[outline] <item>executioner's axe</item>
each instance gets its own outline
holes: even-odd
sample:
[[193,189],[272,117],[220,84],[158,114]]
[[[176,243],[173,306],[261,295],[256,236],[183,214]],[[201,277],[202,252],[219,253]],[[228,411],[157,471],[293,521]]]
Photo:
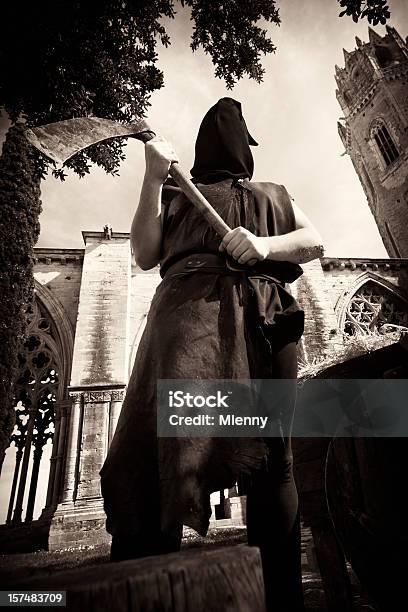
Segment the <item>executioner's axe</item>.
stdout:
[[[144,120],[123,124],[107,119],[96,117],[82,117],[53,123],[26,130],[26,136],[29,142],[42,153],[55,162],[60,165],[82,150],[94,144],[113,138],[131,136],[145,143],[152,139],[156,134]],[[177,162],[173,162],[170,168],[169,173],[194,206],[200,211],[219,236],[223,238],[231,229],[191,181],[189,177],[182,169]]]

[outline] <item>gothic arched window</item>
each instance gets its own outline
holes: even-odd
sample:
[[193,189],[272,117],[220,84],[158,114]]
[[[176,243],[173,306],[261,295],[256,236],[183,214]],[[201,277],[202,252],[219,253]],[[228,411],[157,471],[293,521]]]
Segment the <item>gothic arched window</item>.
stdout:
[[357,291],[351,299],[347,307],[344,325],[344,329],[345,333],[351,336],[361,334],[369,334],[378,331],[386,332],[393,331],[399,327],[408,327],[408,303],[388,289],[373,281],[368,281]]
[[386,125],[381,119],[374,122],[371,128],[371,136],[374,140],[385,164],[388,166],[399,157],[399,153]]
[[[58,393],[60,365],[53,322],[40,302],[34,300],[27,313],[28,317],[27,338],[18,354],[19,371],[15,386],[15,400],[16,422],[11,438],[11,445],[16,448],[15,464],[7,518],[7,522],[21,522],[23,513],[23,502],[26,498],[26,490],[29,483],[25,520],[30,522],[33,518],[41,460],[45,445],[52,443],[54,434],[55,416],[54,408]],[[31,465],[31,473],[29,476],[29,465]]]

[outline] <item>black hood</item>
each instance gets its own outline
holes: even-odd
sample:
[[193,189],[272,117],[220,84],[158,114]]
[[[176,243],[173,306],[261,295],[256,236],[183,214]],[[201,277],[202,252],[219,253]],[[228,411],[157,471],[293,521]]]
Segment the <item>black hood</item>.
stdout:
[[250,147],[258,144],[249,133],[241,109],[241,103],[231,98],[222,98],[207,112],[200,126],[195,147],[195,160],[191,173],[194,182],[208,183],[217,182],[229,178],[246,178],[251,179],[254,171],[254,163]]

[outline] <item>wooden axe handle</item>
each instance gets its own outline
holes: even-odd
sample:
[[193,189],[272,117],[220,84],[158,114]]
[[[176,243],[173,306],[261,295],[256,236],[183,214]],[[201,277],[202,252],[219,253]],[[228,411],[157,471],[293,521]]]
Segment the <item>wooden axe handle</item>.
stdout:
[[209,224],[222,239],[231,229],[197,188],[182,168],[175,161],[170,168],[169,173],[191,202],[205,218]]
[[[209,224],[222,239],[231,229],[197,188],[184,170],[180,167],[178,163],[174,162],[170,167],[169,173],[174,180],[191,202],[205,218]],[[147,131],[138,135],[137,138],[145,143],[152,139],[155,135],[153,132]]]

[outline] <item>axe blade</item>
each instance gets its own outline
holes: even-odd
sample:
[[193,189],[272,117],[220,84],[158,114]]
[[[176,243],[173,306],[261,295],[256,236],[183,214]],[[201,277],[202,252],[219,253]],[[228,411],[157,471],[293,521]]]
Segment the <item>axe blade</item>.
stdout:
[[96,117],[80,117],[49,124],[26,130],[26,136],[29,142],[42,153],[61,166],[75,154],[88,147],[99,142],[112,138],[127,136],[136,136],[148,133],[154,136],[154,133],[144,119],[126,124],[122,124],[112,120]]
[[[154,137],[155,133],[144,120],[123,124],[107,119],[95,117],[82,117],[53,123],[26,130],[25,134],[29,142],[42,153],[59,165],[63,165],[70,158],[82,150],[96,143],[112,138],[128,136],[132,136],[146,143]],[[207,220],[221,238],[230,231],[229,227],[192,182],[187,174],[180,168],[178,163],[174,162],[169,169],[169,173],[185,194]]]

